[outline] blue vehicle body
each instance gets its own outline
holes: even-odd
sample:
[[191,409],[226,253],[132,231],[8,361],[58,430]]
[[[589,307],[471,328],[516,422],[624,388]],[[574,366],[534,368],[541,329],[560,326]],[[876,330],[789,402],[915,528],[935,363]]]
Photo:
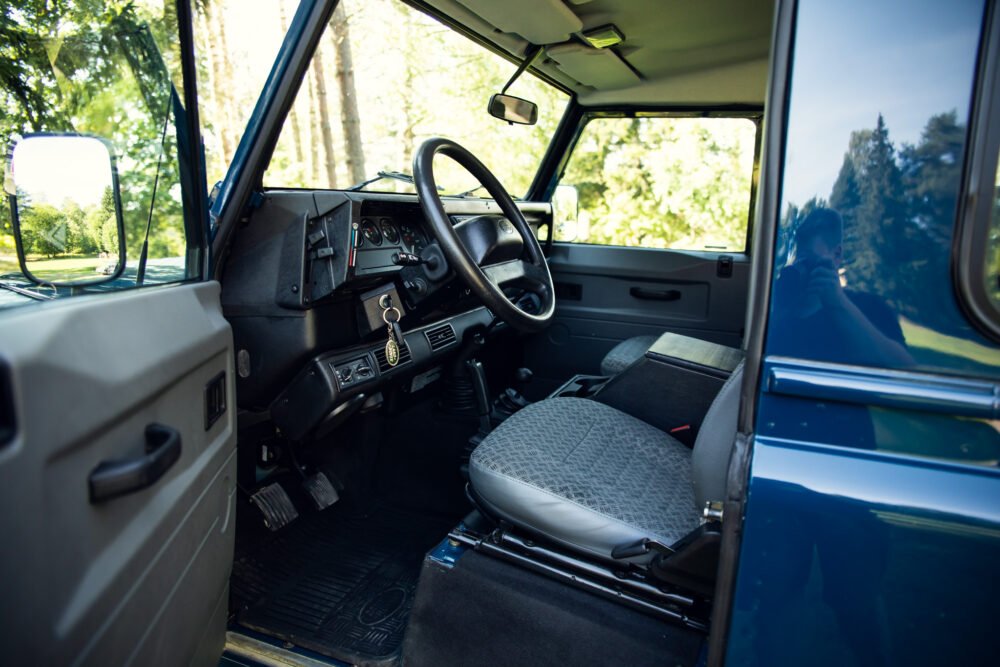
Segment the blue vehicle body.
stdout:
[[[1000,384],[1000,350],[965,315],[953,284],[953,262],[969,260],[951,252],[963,204],[968,196],[967,165],[973,152],[991,149],[971,144],[972,129],[985,110],[977,101],[977,73],[986,65],[991,3],[830,3],[804,0],[780,8],[777,25],[789,28],[787,61],[776,65],[767,120],[782,133],[764,160],[778,160],[773,226],[767,336],[762,345],[742,539],[726,655],[727,665],[997,664],[998,652],[990,636],[998,609],[1000,542]],[[844,247],[838,273],[858,306],[864,302],[876,335],[893,340],[878,354],[879,340],[862,345],[861,324],[825,319],[821,331],[809,316],[781,315],[801,307],[801,292],[781,288],[799,228],[811,206],[836,208],[846,203],[857,208],[842,211]],[[923,193],[891,219],[892,193],[871,183],[893,184]],[[879,208],[884,243],[865,238],[865,198]],[[893,313],[902,331],[877,322],[874,311]],[[867,158],[868,184],[849,162],[857,155]],[[874,163],[873,154],[889,146],[896,160]],[[942,125],[950,125],[950,142],[939,141]]]

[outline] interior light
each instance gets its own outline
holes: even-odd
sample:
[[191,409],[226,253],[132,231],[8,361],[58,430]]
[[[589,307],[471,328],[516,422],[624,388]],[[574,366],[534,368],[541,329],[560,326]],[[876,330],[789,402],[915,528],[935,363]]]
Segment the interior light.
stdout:
[[623,42],[625,38],[621,31],[614,24],[608,24],[603,26],[585,31],[581,34],[587,42],[592,46],[599,49],[609,48]]

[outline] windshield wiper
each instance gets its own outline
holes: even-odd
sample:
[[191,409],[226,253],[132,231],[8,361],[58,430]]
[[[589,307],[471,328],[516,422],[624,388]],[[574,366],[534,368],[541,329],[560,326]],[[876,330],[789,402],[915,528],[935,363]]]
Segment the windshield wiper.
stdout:
[[[379,171],[376,176],[372,178],[351,186],[346,190],[351,191],[357,191],[379,180],[388,179],[396,180],[415,185],[414,176],[398,171]],[[442,186],[437,186],[437,190],[443,191]]]
[[470,189],[457,194],[456,197],[463,198],[468,196],[485,187],[481,184]]
[[[484,185],[480,184],[475,187],[453,196],[460,198],[464,198],[469,196],[473,193],[485,187]],[[523,199],[520,197],[511,195],[511,198],[516,201],[520,201]]]
[[0,280],[0,287],[7,290],[22,296],[36,300],[45,301],[54,299],[55,295],[47,295],[32,291],[28,289],[11,284],[5,281]]

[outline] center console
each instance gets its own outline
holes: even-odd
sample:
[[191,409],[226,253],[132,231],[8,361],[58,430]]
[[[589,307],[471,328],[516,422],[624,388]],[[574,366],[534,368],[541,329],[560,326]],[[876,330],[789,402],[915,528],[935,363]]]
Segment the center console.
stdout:
[[666,432],[692,447],[705,414],[724,383],[743,358],[741,350],[674,333],[664,333],[639,360],[622,372],[612,377],[576,375],[551,395],[589,398],[616,408]]

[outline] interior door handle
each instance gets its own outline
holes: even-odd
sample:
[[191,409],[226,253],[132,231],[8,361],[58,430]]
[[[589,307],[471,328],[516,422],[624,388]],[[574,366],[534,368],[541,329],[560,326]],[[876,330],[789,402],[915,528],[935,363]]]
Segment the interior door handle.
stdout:
[[99,503],[149,487],[162,477],[165,472],[179,459],[181,452],[181,435],[176,429],[153,422],[145,428],[145,455],[138,458],[107,461],[103,461],[90,473],[89,480],[90,503]]
[[678,290],[652,290],[633,286],[630,290],[630,295],[638,299],[662,301],[675,301],[681,299],[682,293]]

